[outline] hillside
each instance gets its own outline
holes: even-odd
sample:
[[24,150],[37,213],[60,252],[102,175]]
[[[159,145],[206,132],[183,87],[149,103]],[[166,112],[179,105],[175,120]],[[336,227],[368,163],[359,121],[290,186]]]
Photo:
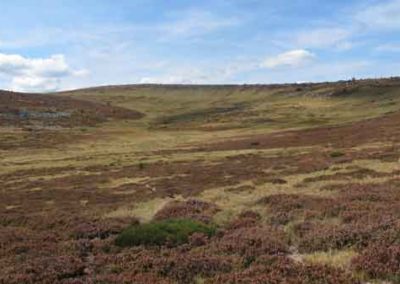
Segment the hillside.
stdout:
[[[398,283],[400,262],[400,163],[400,78],[309,84],[220,86],[143,85],[99,87],[52,94],[25,94],[0,92],[0,247],[0,283],[181,283],[281,283],[366,283],[372,281]],[[167,240],[151,238],[169,225],[175,230],[182,228],[183,233],[169,233]],[[185,239],[184,233],[199,230]]]

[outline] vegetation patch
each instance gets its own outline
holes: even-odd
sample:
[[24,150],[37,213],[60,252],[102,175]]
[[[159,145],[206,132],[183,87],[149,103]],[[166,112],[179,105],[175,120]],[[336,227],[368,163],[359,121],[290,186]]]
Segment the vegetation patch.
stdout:
[[124,247],[143,245],[153,246],[154,245],[179,245],[188,242],[190,236],[195,233],[201,233],[210,237],[216,233],[216,227],[212,225],[207,225],[198,221],[186,219],[176,219],[174,220],[167,220],[138,225],[129,227],[122,232],[116,239],[116,245]]
[[331,284],[356,284],[361,282],[348,273],[341,269],[324,265],[318,265],[297,263],[285,256],[264,256],[257,260],[248,268],[239,272],[233,272],[221,275],[219,275],[207,283],[289,283],[312,284],[322,283]]
[[390,281],[393,283],[400,283],[400,245],[390,245],[380,244],[368,248],[359,256],[353,259],[352,265],[355,270],[359,272],[364,272],[367,277],[371,279],[382,279]]
[[345,155],[345,153],[341,151],[334,151],[329,154],[330,156],[330,157],[334,158],[341,157]]
[[[76,108],[85,112],[73,114],[74,105],[56,105],[54,110],[25,106],[29,112],[72,112],[71,117],[29,117],[13,124],[0,122],[0,263],[0,283],[207,283],[399,283],[400,227],[400,95],[400,79],[395,81],[357,82],[365,87],[345,96],[332,96],[336,88],[342,88],[349,83],[284,86],[209,86],[146,86],[101,88],[64,94],[94,102],[89,105],[82,101]],[[142,119],[132,120],[110,106],[136,110],[146,114]],[[7,108],[9,100],[5,97],[3,105]],[[30,102],[34,97],[22,96]],[[26,100],[12,103],[27,104]]]
[[168,204],[155,214],[154,219],[158,220],[177,219],[182,218],[196,220],[206,223],[210,223],[212,219],[213,215],[219,211],[218,207],[211,203],[206,202],[199,200],[191,199],[186,201],[173,201]]
[[322,252],[324,251],[307,254],[301,256],[304,261],[308,263],[318,265],[318,264],[323,265],[328,265],[334,267],[341,268],[345,269],[349,267],[351,262],[352,258],[358,254],[353,250],[337,250],[339,251],[332,250],[334,251]]

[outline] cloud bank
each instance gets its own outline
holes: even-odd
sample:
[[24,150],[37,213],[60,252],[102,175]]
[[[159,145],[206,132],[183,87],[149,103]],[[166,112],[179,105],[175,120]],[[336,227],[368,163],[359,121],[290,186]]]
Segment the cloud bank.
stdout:
[[270,69],[299,67],[303,66],[313,61],[316,56],[312,53],[306,50],[302,49],[297,49],[299,50],[294,50],[282,53],[276,56],[267,58],[262,64],[262,67]]
[[63,55],[53,55],[47,58],[29,58],[16,54],[6,54],[0,53],[0,74],[9,79],[10,81],[10,89],[15,91],[30,92],[49,92],[58,90],[62,79],[71,76],[80,76],[84,75],[88,72],[84,70],[74,70],[68,65]]

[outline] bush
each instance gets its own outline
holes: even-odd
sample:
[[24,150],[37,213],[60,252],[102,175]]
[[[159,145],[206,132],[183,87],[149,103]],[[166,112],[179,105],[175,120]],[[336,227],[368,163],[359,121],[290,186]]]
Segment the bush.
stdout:
[[202,233],[208,236],[212,236],[215,232],[216,228],[214,226],[205,224],[197,221],[186,219],[171,219],[173,220],[168,220],[148,223],[129,227],[122,232],[116,239],[116,245],[124,247],[142,245],[179,245],[188,242],[189,236],[195,233]]
[[346,154],[340,151],[334,151],[329,154],[331,158],[335,158],[344,156]]

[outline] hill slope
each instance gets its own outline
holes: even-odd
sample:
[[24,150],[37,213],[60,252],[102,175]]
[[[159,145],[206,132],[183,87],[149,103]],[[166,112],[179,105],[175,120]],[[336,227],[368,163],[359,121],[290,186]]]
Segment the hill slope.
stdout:
[[377,116],[392,111],[398,110],[400,81],[396,79],[388,80],[369,80],[350,82],[284,85],[205,86],[153,85],[119,86],[95,88],[62,93],[62,95],[80,98],[87,100],[112,104],[141,111],[146,114],[146,122],[150,127],[168,129],[207,130],[241,129],[248,128],[260,128],[264,130],[280,130],[288,128],[305,128],[323,125],[329,125],[349,122]]
[[95,125],[96,123],[103,122],[110,118],[119,119],[137,119],[142,117],[142,114],[136,111],[117,107],[60,96],[33,94],[28,94],[0,91],[0,126],[25,125],[33,124],[63,126],[63,127],[86,126]]
[[[240,280],[244,283],[363,283],[375,281],[395,281],[399,280],[400,219],[400,79],[387,79],[303,85],[249,86],[120,86],[95,88],[49,95],[30,95],[14,94],[12,107],[46,114],[39,123],[31,119],[4,124],[0,128],[0,205],[0,283],[68,283],[72,282],[127,283],[235,283]],[[95,123],[68,122],[69,118],[54,122],[58,127],[44,127],[48,113],[74,112],[76,106],[91,114]],[[173,227],[168,233],[178,243],[166,242],[154,236],[169,225]],[[114,240],[122,235],[126,243],[147,245],[121,249]],[[183,237],[182,232],[190,232],[197,227],[212,233],[191,235],[188,240]],[[9,112],[9,99],[0,92],[1,112]],[[129,242],[129,232],[135,232],[133,241]],[[191,219],[187,221],[170,221],[177,218]]]

